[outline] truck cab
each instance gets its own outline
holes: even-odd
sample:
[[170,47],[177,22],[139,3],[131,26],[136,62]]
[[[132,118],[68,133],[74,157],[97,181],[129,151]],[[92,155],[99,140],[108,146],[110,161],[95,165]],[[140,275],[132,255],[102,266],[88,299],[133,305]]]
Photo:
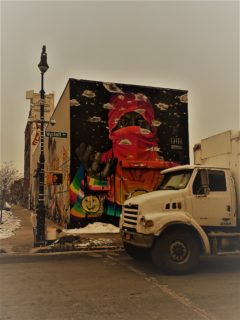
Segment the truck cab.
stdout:
[[[199,151],[203,144],[198,145],[195,149],[199,159],[206,159],[204,164],[187,165],[172,168],[162,171],[163,179],[157,191],[135,197],[125,201],[120,221],[120,227],[125,248],[130,255],[137,257],[143,248],[151,253],[153,261],[167,273],[185,273],[191,271],[197,266],[200,254],[231,254],[240,253],[240,231],[238,218],[239,214],[239,201],[238,197],[239,183],[239,148],[232,150],[226,154],[221,154],[221,158],[233,160],[229,166],[230,161],[225,161],[226,166],[213,166],[212,156],[208,162],[206,154],[199,157]],[[229,142],[233,145],[232,132],[228,133]],[[238,156],[233,158],[234,151],[238,151]],[[220,158],[215,154],[215,163]],[[235,142],[239,142],[239,135]]]
[[[177,191],[176,195],[177,197],[180,192],[182,200],[176,205],[169,203],[167,207],[178,209],[179,208],[184,208],[185,212],[192,216],[199,225],[203,227],[215,228],[220,227],[237,227],[236,212],[236,197],[234,181],[230,171],[228,168],[220,168],[196,166],[186,166],[177,168],[170,170],[163,171],[164,178],[158,190],[170,190]],[[170,193],[171,198],[174,195]]]

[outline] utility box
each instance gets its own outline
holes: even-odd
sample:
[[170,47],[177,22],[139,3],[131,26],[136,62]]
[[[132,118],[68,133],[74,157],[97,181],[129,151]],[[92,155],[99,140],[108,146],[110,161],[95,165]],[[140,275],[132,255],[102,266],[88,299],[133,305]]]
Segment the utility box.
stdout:
[[46,230],[46,235],[45,237],[47,241],[51,241],[56,240],[57,236],[56,228],[54,227],[47,227]]

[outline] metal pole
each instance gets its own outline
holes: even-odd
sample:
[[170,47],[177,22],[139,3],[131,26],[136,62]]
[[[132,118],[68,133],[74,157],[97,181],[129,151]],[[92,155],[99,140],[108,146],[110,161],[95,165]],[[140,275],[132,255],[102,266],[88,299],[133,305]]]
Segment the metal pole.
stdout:
[[37,220],[37,226],[36,241],[38,245],[40,245],[44,243],[45,239],[45,213],[44,192],[44,167],[45,163],[44,150],[44,103],[45,96],[44,85],[44,74],[45,73],[41,72],[41,80],[40,101],[40,144],[39,173],[39,190],[38,199]]
[[41,60],[38,66],[41,72],[41,79],[40,102],[40,147],[39,170],[39,187],[38,202],[38,206],[36,211],[37,215],[37,224],[36,233],[35,246],[40,246],[45,244],[45,218],[46,210],[44,200],[44,196],[45,192],[44,187],[44,168],[45,164],[44,149],[44,122],[45,124],[44,117],[45,100],[44,81],[44,74],[47,70],[49,68],[47,62],[46,46],[43,46],[41,56]]

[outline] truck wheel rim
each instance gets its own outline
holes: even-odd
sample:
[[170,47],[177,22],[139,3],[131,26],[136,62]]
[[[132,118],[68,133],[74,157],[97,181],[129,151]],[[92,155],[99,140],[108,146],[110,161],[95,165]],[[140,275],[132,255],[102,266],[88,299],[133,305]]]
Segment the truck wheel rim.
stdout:
[[178,240],[171,243],[171,245],[169,247],[169,252],[171,260],[178,263],[183,263],[188,259],[190,254],[189,250],[187,246],[184,242]]

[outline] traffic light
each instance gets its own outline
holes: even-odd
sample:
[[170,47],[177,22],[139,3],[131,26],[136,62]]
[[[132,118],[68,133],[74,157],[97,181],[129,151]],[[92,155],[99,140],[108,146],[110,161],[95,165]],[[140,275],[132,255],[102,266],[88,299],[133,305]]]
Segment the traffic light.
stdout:
[[62,173],[53,173],[52,176],[52,183],[53,185],[57,185],[62,184],[63,178]]

